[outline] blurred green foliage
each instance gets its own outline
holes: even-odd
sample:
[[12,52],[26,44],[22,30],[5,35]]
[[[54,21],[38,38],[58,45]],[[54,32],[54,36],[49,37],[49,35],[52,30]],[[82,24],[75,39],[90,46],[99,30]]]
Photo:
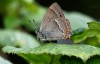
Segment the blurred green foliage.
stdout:
[[35,0],[13,0],[5,1],[5,0],[0,2],[3,4],[0,4],[0,8],[1,6],[0,10],[0,14],[2,14],[3,18],[4,25],[5,29],[9,29],[22,28],[20,27],[21,25],[26,27],[26,28],[30,30],[34,30],[36,28],[38,27],[33,23],[32,25],[28,20],[34,21],[32,20],[34,19],[35,20],[37,24],[39,24],[41,19],[42,19],[43,16],[41,16],[45,13],[44,10],[46,10],[41,7],[35,2],[33,1]]
[[[21,28],[21,26],[25,26],[23,27],[27,28],[27,30],[33,31],[38,28],[39,28],[40,22],[41,22],[43,17],[46,12],[47,8],[45,8],[41,6],[35,2],[33,1],[35,0],[4,0],[2,1],[0,0],[1,1],[0,4],[1,2],[0,7],[0,14],[2,14],[3,18],[4,25],[5,29],[10,29]],[[73,31],[74,30],[80,27],[81,28],[87,28],[87,24],[85,23],[96,20],[88,16],[78,12],[65,12],[66,19],[67,17],[71,23],[72,27]],[[34,19],[35,21],[38,25],[38,27],[36,26],[34,22],[32,22]],[[32,24],[27,20],[29,20],[34,24]]]
[[[30,48],[34,48],[39,46],[40,44],[36,39],[34,35],[29,35],[30,30],[33,34],[34,32],[37,28],[39,28],[41,22],[43,17],[47,10],[47,8],[41,6],[36,2],[33,0],[0,0],[0,16],[2,16],[3,20],[0,21],[3,22],[3,26],[5,27],[1,28],[4,30],[0,30],[0,46],[4,46],[8,45],[13,46],[17,46],[21,48],[28,48],[28,50],[26,49],[24,49],[26,55],[27,55],[26,52],[30,50],[31,52]],[[85,43],[83,44],[87,44],[99,47],[99,38],[100,40],[99,33],[100,31],[98,27],[100,27],[99,24],[100,23],[94,22],[90,22],[92,21],[96,21],[96,20],[89,16],[75,11],[71,12],[64,11],[65,17],[69,19],[72,29],[72,34],[71,38],[74,43],[78,43],[82,42],[82,44],[84,40]],[[43,48],[43,49],[41,49],[41,45],[39,49],[37,48],[36,50],[38,49],[40,51],[36,52],[36,51],[34,53],[37,53],[42,50],[44,52],[44,48],[47,50],[50,50],[52,47],[52,45],[49,49],[48,46],[44,47]],[[21,49],[16,50],[12,48],[14,50],[12,50],[8,48],[9,49],[6,49],[7,52],[11,51],[10,53],[14,53],[12,51],[16,51],[16,53],[20,53],[19,50]],[[37,24],[37,26],[33,21],[34,19]],[[60,51],[64,49],[64,48],[57,52],[63,53]],[[26,29],[24,30],[23,31],[23,26]],[[43,55],[46,57],[48,57],[48,55],[45,56],[45,54]],[[50,59],[52,59],[51,54],[50,58],[51,57]],[[76,48],[78,52],[79,52],[77,48]],[[47,51],[45,53],[49,53]],[[29,21],[30,19],[31,23]],[[29,55],[30,57],[32,56],[30,55]],[[41,56],[42,55],[38,56],[41,57]],[[26,32],[28,33],[23,33]],[[38,55],[33,55],[36,56]],[[58,59],[59,55],[57,58]],[[88,26],[87,24],[88,22]],[[21,52],[23,52],[22,50]],[[85,52],[84,50],[83,52]],[[51,51],[50,53],[52,53]],[[84,49],[84,46],[83,47]],[[70,47],[69,48],[70,50]],[[71,51],[70,52],[71,54]],[[29,59],[28,60],[29,62]]]
[[[5,29],[12,30],[12,29],[15,30],[19,30],[19,31],[23,30],[23,26],[25,29],[24,31],[28,33],[31,31],[34,35],[36,29],[40,27],[39,26],[41,22],[43,17],[47,10],[48,9],[41,6],[33,0],[4,0],[2,1],[0,0],[0,13],[3,17],[3,20],[2,21],[4,25],[4,28],[2,28],[6,31]],[[71,23],[72,31],[74,31],[79,28],[88,28],[87,23],[88,22],[94,21],[96,19],[91,18],[91,17],[81,13],[77,12],[73,11],[75,12],[68,12],[64,11],[65,15],[65,17],[69,19],[70,23]],[[35,20],[35,21],[37,24],[37,25],[32,21]],[[29,21],[30,19],[31,23]],[[5,34],[7,33],[5,32],[4,32]]]

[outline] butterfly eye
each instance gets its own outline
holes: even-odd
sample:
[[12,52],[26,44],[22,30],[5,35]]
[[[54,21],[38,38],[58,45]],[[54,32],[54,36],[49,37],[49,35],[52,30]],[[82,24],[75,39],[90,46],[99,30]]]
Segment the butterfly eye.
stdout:
[[68,30],[66,30],[66,33],[69,34],[71,32]]

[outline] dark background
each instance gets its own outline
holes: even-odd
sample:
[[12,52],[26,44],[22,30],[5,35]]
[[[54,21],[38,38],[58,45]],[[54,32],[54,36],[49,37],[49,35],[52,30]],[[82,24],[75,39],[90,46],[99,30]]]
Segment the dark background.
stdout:
[[53,2],[57,2],[61,7],[63,10],[70,11],[76,11],[89,15],[94,18],[98,20],[99,20],[100,16],[100,0],[36,0],[40,5],[45,6],[50,6]]

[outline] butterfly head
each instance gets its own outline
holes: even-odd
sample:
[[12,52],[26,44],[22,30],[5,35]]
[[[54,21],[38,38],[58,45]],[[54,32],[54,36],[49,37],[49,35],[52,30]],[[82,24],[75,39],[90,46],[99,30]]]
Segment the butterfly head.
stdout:
[[44,32],[39,30],[40,29],[36,30],[37,38],[37,39],[41,41],[45,41],[46,40],[46,36]]
[[34,32],[37,34],[37,39],[40,40],[41,40],[42,36],[39,30],[39,29]]

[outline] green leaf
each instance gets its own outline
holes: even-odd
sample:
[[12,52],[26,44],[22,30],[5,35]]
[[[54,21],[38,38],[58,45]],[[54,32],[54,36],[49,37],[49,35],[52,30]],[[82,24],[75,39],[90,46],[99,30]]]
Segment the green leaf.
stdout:
[[100,22],[94,22],[96,21],[92,22],[88,22],[88,24],[87,22],[89,29],[95,29],[100,30]]
[[100,41],[100,36],[97,35],[100,35],[99,31],[100,33],[100,30],[91,29],[87,29],[89,30],[86,30],[82,33],[72,36],[71,38],[74,42],[75,43],[79,43],[83,41],[88,37],[93,37],[96,36]]
[[0,56],[0,64],[14,64],[9,61],[5,59]]
[[63,55],[70,56],[68,57],[74,56],[81,59],[85,64],[87,60],[91,58],[90,57],[94,56],[95,55],[100,55],[100,48],[88,45],[74,45],[60,44],[56,44],[52,43],[54,44],[48,43],[50,44],[46,44],[35,48],[29,49],[31,48],[27,49],[29,48],[25,49],[27,48],[17,48],[9,46],[4,47],[2,50],[6,53],[8,53],[17,54],[21,56],[31,63],[32,64],[39,64],[39,62],[42,64],[51,64],[49,63],[56,64],[60,64],[59,61],[60,57]]
[[74,30],[73,33],[73,35],[71,37],[71,41],[72,39],[74,43],[79,43],[84,42],[84,44],[87,44],[95,46],[100,47],[100,23],[98,22],[89,22],[88,25],[89,28],[85,30],[84,30],[80,33],[78,30],[76,34]]
[[92,45],[93,46],[100,47],[99,40],[95,35],[94,37],[90,37],[86,38],[84,44]]
[[87,28],[80,28],[72,31],[72,35],[70,36],[79,35],[77,34],[82,34],[86,29]]
[[28,34],[20,31],[8,30],[0,30],[0,45],[3,46],[8,45],[13,46],[24,47],[28,48],[26,47],[31,48],[32,48],[36,47],[40,45],[38,41],[37,43],[37,40],[35,38]]

